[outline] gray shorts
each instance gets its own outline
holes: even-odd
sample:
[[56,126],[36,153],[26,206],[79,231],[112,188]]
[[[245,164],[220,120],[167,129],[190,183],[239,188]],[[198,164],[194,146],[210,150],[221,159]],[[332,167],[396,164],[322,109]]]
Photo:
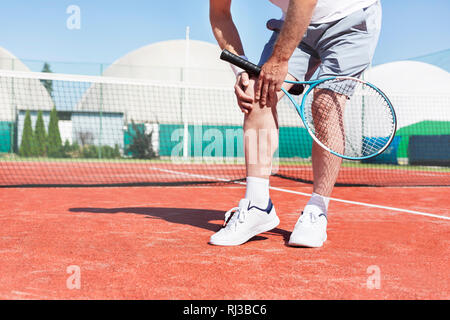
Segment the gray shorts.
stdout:
[[[379,1],[369,7],[359,10],[337,21],[321,24],[310,24],[301,42],[294,52],[289,61],[289,73],[299,81],[309,81],[318,69],[317,79],[338,76],[344,76],[359,77],[362,73],[371,63],[378,40],[381,27],[381,19],[382,13]],[[267,27],[274,32],[264,49],[258,65],[263,65],[271,55],[277,38],[283,24],[282,20],[273,19],[268,21]]]

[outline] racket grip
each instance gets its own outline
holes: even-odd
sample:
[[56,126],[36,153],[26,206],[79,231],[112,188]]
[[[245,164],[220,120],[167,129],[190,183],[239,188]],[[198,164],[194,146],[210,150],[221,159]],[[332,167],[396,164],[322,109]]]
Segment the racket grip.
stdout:
[[225,49],[224,49],[221,54],[220,59],[221,59],[241,68],[246,71],[250,74],[256,76],[260,75],[261,67],[250,62],[236,55]]
[[[246,60],[237,55],[236,55],[225,49],[221,53],[220,59],[221,59],[239,67],[254,76],[259,76],[261,71],[261,67]],[[295,95],[301,95],[304,90],[304,86],[301,84],[295,84],[289,91],[290,94]]]

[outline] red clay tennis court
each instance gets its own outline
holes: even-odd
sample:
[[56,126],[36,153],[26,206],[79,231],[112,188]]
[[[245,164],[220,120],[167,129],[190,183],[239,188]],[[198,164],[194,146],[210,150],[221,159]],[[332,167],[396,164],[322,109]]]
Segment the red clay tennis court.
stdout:
[[[143,80],[36,73],[2,72],[0,95],[14,117],[0,124],[0,211],[1,231],[0,298],[13,299],[449,299],[450,183],[448,152],[449,122],[443,108],[448,106],[448,98],[427,104],[428,112],[438,115],[438,121],[429,121],[422,117],[423,101],[394,96],[394,103],[400,112],[399,119],[407,119],[407,115],[417,116],[412,123],[404,123],[383,159],[372,162],[345,162],[340,172],[329,210],[328,240],[322,249],[291,248],[287,244],[290,234],[312,190],[311,149],[312,140],[288,103],[281,101],[278,109],[280,120],[280,144],[272,183],[271,196],[281,221],[278,228],[258,236],[242,246],[226,248],[209,245],[208,240],[222,225],[225,212],[238,204],[245,191],[244,181],[242,115],[234,109],[235,97],[232,89],[189,86],[181,84],[161,84]],[[55,146],[45,145],[43,154],[32,148],[30,131],[41,132],[54,132],[59,116],[62,120],[61,144]],[[41,84],[52,83],[51,96]],[[361,136],[361,148],[370,137]]]
[[[450,132],[447,110],[449,97],[435,99],[393,96],[401,120],[405,119],[388,151],[372,162],[345,162],[340,172],[329,210],[328,240],[321,249],[291,248],[287,244],[290,234],[312,190],[311,139],[289,103],[281,101],[279,107],[280,142],[271,195],[281,222],[278,228],[258,236],[241,246],[228,248],[209,245],[208,240],[222,225],[225,212],[238,204],[245,191],[242,116],[235,108],[235,95],[231,88],[200,87],[175,83],[164,84],[135,79],[15,72],[0,72],[0,97],[9,110],[7,119],[0,123],[0,253],[0,299],[319,299],[450,299],[449,249],[450,235],[450,174],[447,143]],[[61,121],[60,142],[51,144],[50,133],[59,130],[58,117]],[[48,140],[33,146],[33,129],[36,136],[48,132]],[[52,83],[50,95],[42,83]],[[360,148],[370,138],[362,135]],[[437,115],[432,122],[428,115]],[[426,101],[427,113],[422,113]]]
[[[288,7],[289,0],[243,1],[220,0],[200,1],[17,1],[2,1],[0,24],[7,31],[0,41],[0,300],[132,300],[124,318],[129,318],[140,299],[145,300],[145,317],[158,318],[158,306],[168,320],[172,311],[181,320],[183,304],[220,305],[219,300],[232,306],[277,306],[264,313],[245,314],[246,318],[282,319],[274,311],[286,312],[288,304],[301,316],[304,304],[322,312],[322,300],[450,300],[450,77],[449,18],[450,1],[321,1],[299,1]],[[247,176],[245,162],[261,169],[272,167],[270,196],[281,222],[274,230],[257,235],[241,246],[230,247],[209,245],[210,237],[222,227],[226,213],[245,196]],[[335,167],[329,157],[315,157],[316,177],[312,171],[314,133],[323,146],[345,154],[327,212],[309,212],[327,225],[327,240],[321,248],[289,247],[290,235],[313,190],[313,183],[334,182]],[[272,110],[255,117],[238,107],[251,102],[239,96],[239,70],[225,61],[222,49],[248,57],[240,66],[249,66],[251,61],[268,61],[257,84]],[[282,78],[289,73],[288,79],[311,80],[285,90],[299,94],[272,103]],[[100,309],[118,314],[118,301]],[[393,313],[372,305],[367,312]],[[71,315],[78,310],[86,315],[87,308],[69,308]],[[255,85],[241,83],[246,94]],[[361,313],[347,307],[344,316]],[[309,18],[311,26],[293,20]],[[185,319],[202,319],[191,312]],[[298,48],[291,44],[298,33]],[[294,51],[288,64],[283,58]],[[382,27],[378,2],[382,2]],[[415,310],[409,304],[400,311]],[[258,66],[248,75],[255,78]],[[310,300],[321,300],[319,308]],[[336,316],[336,303],[330,309]],[[13,314],[26,309],[16,307]]]
[[[218,186],[57,188],[4,188],[0,193],[2,229],[1,233],[0,298],[5,299],[450,299],[449,245],[450,233],[450,187],[390,187],[386,188],[364,187],[336,187],[330,207],[328,240],[322,249],[292,248],[285,244],[311,189],[309,185],[274,178],[271,195],[281,221],[278,228],[256,237],[240,247],[216,247],[208,244],[209,236],[221,227],[224,212],[243,196],[244,185],[230,184]],[[71,265],[79,268],[80,289],[70,289]]]

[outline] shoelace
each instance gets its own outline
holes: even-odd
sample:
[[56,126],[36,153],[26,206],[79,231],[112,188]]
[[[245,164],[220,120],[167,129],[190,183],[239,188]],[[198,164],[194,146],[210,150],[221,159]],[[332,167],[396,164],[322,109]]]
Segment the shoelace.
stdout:
[[248,211],[247,209],[238,207],[236,207],[231,209],[225,213],[225,221],[223,225],[223,227],[235,226],[236,229],[237,223],[237,222],[242,223],[244,222]]

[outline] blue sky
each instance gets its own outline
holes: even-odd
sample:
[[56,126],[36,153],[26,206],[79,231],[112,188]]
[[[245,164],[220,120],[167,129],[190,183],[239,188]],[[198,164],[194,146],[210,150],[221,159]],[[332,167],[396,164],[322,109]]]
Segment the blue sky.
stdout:
[[[208,9],[208,0],[177,0],[167,1],[145,0],[112,1],[101,0],[15,0],[2,2],[0,6],[0,45],[35,69],[43,60],[52,62],[60,72],[70,72],[74,67],[69,64],[60,64],[56,62],[81,62],[93,69],[98,68],[96,63],[110,64],[127,53],[148,44],[164,40],[185,38],[185,26],[190,26],[192,39],[216,43],[209,26]],[[419,56],[450,48],[450,0],[382,0],[383,10],[383,27],[378,47],[374,59],[374,65]],[[265,28],[266,19],[280,16],[280,11],[267,0],[233,0],[232,11],[237,25],[240,30],[247,56],[253,60],[258,60],[259,54],[270,34]],[[69,30],[65,24],[70,15],[65,12],[70,5],[78,5],[81,10],[81,30]]]

